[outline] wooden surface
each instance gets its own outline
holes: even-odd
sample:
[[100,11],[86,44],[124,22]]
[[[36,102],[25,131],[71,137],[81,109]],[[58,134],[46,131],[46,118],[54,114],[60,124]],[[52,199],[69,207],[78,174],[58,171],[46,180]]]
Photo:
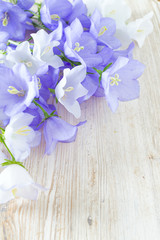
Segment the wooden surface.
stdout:
[[[19,199],[13,201],[6,205],[0,205],[0,240],[160,240],[160,65],[160,6],[155,1],[147,0],[136,0],[132,1],[128,1],[133,11],[133,17],[140,17],[152,10],[154,11],[154,33],[148,37],[142,49],[136,48],[135,54],[135,58],[143,62],[147,66],[144,75],[140,78],[141,92],[141,99],[126,103],[121,103],[118,111],[114,114],[108,109],[105,99],[93,98],[87,102],[82,104],[82,115],[81,120],[87,119],[87,124],[79,128],[78,136],[75,143],[67,144],[58,144],[55,152],[51,157],[43,156],[44,148],[43,143],[40,148],[33,150],[31,157],[26,161],[26,165],[30,173],[37,182],[49,188],[48,192],[40,194],[39,198],[37,202],[27,201]],[[60,114],[71,123],[75,123],[75,120],[60,108],[59,109]]]

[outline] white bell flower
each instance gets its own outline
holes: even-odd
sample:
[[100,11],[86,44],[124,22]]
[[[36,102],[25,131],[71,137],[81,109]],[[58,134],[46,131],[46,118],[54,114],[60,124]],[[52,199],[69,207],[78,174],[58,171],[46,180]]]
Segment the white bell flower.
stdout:
[[100,9],[100,11],[103,17],[108,17],[113,18],[116,22],[116,28],[118,29],[125,25],[127,21],[131,16],[131,8],[126,4],[124,0],[114,0],[110,1],[102,1],[102,2],[99,7]]
[[139,47],[142,47],[146,37],[153,31],[153,25],[151,21],[151,19],[153,16],[153,12],[150,12],[143,17],[134,21],[129,23],[127,26],[127,30],[130,37],[130,38],[134,40],[138,43]]
[[60,57],[59,57],[53,53],[53,47],[57,47],[59,45],[59,41],[55,40],[58,39],[60,39],[62,34],[62,23],[58,23],[60,24],[58,28],[56,30],[49,34],[47,32],[42,29],[37,32],[38,33],[31,34],[31,35],[34,40],[33,56],[37,58],[48,65],[52,66],[54,68],[58,68],[62,66],[64,66],[63,62]]
[[99,10],[99,5],[101,5],[102,0],[96,1],[98,0],[83,0],[83,1],[87,7],[88,11],[88,15],[92,14],[96,8],[97,9]]
[[29,174],[27,170],[19,165],[13,164],[14,165],[10,165],[3,170],[0,174],[0,204],[6,203],[7,202],[15,198],[21,197],[24,198],[31,200],[36,200],[38,196],[38,190],[47,190],[41,186],[40,185],[35,183]]
[[31,74],[32,75],[36,74],[39,69],[42,69],[42,65],[44,65],[44,62],[41,61],[37,58],[32,55],[30,49],[30,45],[28,41],[25,41],[23,42],[17,46],[15,50],[10,51],[6,57],[5,64],[9,67],[13,67],[14,64],[19,63],[23,63]]
[[79,103],[77,100],[79,98],[86,95],[88,92],[88,90],[82,86],[81,82],[85,79],[86,75],[86,68],[82,65],[75,67],[71,70],[69,68],[65,69],[64,70],[64,75],[63,77],[57,85],[55,89],[55,93],[58,100],[65,108],[77,118],[79,118],[81,115],[81,111]]
[[9,123],[5,129],[4,138],[5,136],[5,141],[8,147],[17,161],[22,161],[28,157],[30,153],[30,147],[34,147],[40,144],[41,137],[41,133],[39,131],[35,131],[30,127],[29,126],[33,120],[34,116],[30,114],[21,112],[11,118]]
[[84,2],[86,5],[88,9],[88,14],[92,14],[96,8],[97,9],[98,9],[104,18],[105,17],[110,17],[116,20],[116,25],[120,25],[123,24],[130,18],[131,14],[131,9],[126,3],[124,0],[98,0],[100,1],[94,0],[84,0]]

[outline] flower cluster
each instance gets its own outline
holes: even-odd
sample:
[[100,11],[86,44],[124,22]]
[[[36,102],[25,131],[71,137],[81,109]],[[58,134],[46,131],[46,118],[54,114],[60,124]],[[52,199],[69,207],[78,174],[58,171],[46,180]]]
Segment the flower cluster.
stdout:
[[[30,155],[30,149],[39,145],[43,133],[46,144],[45,154],[51,154],[58,142],[71,142],[75,140],[78,128],[83,122],[73,126],[59,117],[56,107],[58,102],[77,119],[81,117],[81,109],[80,104],[93,96],[100,97],[105,97],[110,109],[115,112],[120,101],[129,101],[139,97],[139,86],[138,79],[144,71],[144,65],[133,58],[132,54],[134,47],[132,40],[136,40],[141,47],[145,38],[152,30],[151,13],[133,22],[128,21],[131,15],[131,10],[123,0],[98,1],[66,0],[45,0],[41,3],[37,3],[33,0],[0,0],[0,119],[1,123],[0,146],[6,149],[0,150],[0,164],[4,169],[0,175],[0,203],[4,203],[16,197],[24,197],[30,199],[37,199],[38,189],[45,189],[34,182],[25,168],[23,162]],[[127,42],[128,48],[123,49]],[[48,104],[52,100],[53,104]]]

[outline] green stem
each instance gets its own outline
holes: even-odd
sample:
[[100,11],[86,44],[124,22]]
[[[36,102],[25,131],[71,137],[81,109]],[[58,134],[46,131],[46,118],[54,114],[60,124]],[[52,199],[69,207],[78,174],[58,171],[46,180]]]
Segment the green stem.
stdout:
[[38,22],[39,23],[32,21],[33,26],[41,29],[47,30],[51,32],[52,32],[52,30],[48,28],[41,22],[40,23],[40,19],[37,19],[33,18],[33,20],[37,20]]
[[4,145],[11,156],[12,157],[12,161],[15,162],[15,158],[8,147],[4,140],[2,136],[0,136],[1,141]]
[[43,107],[34,100],[32,102],[38,107],[41,109],[46,119],[50,117],[48,113],[43,109]]
[[2,132],[6,132],[5,131],[1,126],[0,129]]
[[17,46],[21,43],[20,42],[16,42],[12,40],[8,40],[8,45],[12,44]]
[[30,13],[35,16],[39,17],[39,14],[34,12],[30,10],[24,10]]
[[26,169],[27,170],[24,166],[22,162],[12,161],[7,159],[3,159],[6,161],[0,165],[2,166],[6,166],[14,164],[16,164]]

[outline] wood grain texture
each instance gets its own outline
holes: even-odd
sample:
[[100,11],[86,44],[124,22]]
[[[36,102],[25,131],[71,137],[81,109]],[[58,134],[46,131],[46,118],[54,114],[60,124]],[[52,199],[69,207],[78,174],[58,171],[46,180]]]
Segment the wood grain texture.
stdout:
[[[108,108],[105,99],[101,98],[93,98],[82,105],[82,115],[81,120],[87,119],[87,124],[80,126],[76,141],[70,144],[58,144],[53,155],[49,156],[44,156],[44,143],[37,149],[33,150],[30,158],[26,161],[26,165],[30,173],[37,182],[49,188],[46,193],[41,193],[37,202],[23,200],[17,199],[5,205],[0,205],[0,240],[160,240],[160,69],[159,65],[160,59],[160,6],[156,1],[146,0],[137,1],[139,0],[128,1],[133,11],[133,17],[141,17],[148,12],[154,10],[153,24],[154,22],[154,33],[148,37],[142,49],[136,48],[134,56],[147,66],[143,75],[140,79],[141,91],[141,95],[140,99],[126,103],[121,103],[117,112],[114,115]],[[59,107],[59,112],[65,119],[71,123],[76,123],[73,117],[66,113],[62,107]]]

